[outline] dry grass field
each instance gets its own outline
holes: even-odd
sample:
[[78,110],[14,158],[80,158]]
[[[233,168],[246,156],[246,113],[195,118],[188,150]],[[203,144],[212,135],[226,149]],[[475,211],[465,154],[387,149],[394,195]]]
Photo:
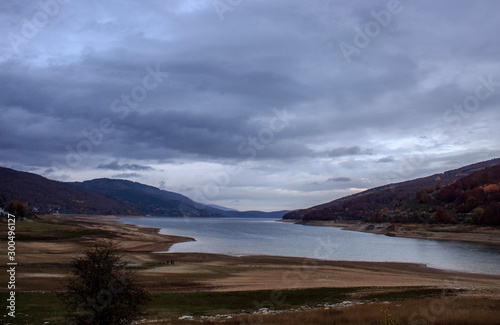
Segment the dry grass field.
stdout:
[[164,321],[157,324],[217,324],[222,322],[229,325],[244,324],[258,324],[281,325],[303,324],[318,325],[330,325],[334,324],[351,325],[397,324],[420,325],[428,324],[443,325],[470,325],[483,324],[494,325],[499,324],[500,300],[496,300],[473,298],[428,298],[424,299],[384,303],[376,303],[352,306],[345,308],[326,308],[294,312],[287,312],[271,315],[262,315],[238,316],[232,319],[228,319],[197,321]]

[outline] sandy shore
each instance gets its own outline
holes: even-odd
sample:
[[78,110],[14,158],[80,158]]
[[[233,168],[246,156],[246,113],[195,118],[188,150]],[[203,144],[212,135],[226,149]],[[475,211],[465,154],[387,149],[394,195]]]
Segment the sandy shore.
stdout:
[[500,245],[500,227],[451,225],[434,225],[412,224],[369,223],[353,222],[317,221],[310,221],[302,224],[313,226],[328,226],[341,227],[345,230],[365,232],[398,237],[439,240],[458,241],[496,245]]
[[380,288],[417,286],[472,290],[483,293],[500,293],[500,276],[492,276],[449,272],[428,268],[423,265],[406,263],[372,262],[330,261],[301,258],[296,258],[269,256],[256,256],[234,257],[220,255],[175,253],[167,256],[176,260],[179,265],[174,268],[154,268],[144,272],[145,275],[154,276],[157,272],[177,276],[188,273],[200,275],[201,285],[205,285],[209,290],[220,291],[274,290],[331,287],[375,287]]
[[[460,288],[485,296],[500,296],[500,276],[492,276],[441,271],[417,264],[399,263],[328,261],[303,258],[268,256],[246,256],[238,257],[214,254],[190,253],[154,253],[160,251],[166,251],[175,243],[192,240],[191,238],[158,234],[159,229],[139,227],[118,222],[108,217],[80,216],[46,216],[45,218],[54,222],[71,222],[81,228],[106,231],[105,239],[119,244],[124,260],[134,266],[140,281],[150,292],[195,291],[228,291],[271,290],[324,287],[366,287],[374,288],[420,286],[444,288]],[[89,236],[73,240],[41,241],[22,241],[18,242],[19,262],[23,267],[23,273],[19,275],[19,290],[31,291],[61,290],[61,282],[57,279],[66,276],[69,272],[69,262],[77,255],[101,240],[103,236]],[[175,265],[169,264],[173,260]]]
[[102,216],[72,215],[49,215],[42,218],[57,223],[68,223],[68,222],[84,229],[101,231],[110,234],[105,236],[91,236],[80,238],[76,240],[59,240],[55,243],[51,241],[39,241],[35,240],[25,241],[18,241],[17,246],[22,252],[37,254],[71,254],[78,253],[87,247],[91,247],[98,241],[103,239],[112,241],[120,246],[124,250],[128,252],[143,252],[166,251],[173,245],[180,242],[193,241],[193,238],[177,236],[168,236],[159,234],[159,229],[155,228],[140,227],[115,221],[116,217]]

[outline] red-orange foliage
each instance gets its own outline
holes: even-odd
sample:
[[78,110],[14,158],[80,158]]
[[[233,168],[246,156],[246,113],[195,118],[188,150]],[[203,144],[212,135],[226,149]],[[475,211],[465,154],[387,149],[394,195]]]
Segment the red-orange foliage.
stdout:
[[491,202],[486,208],[482,214],[479,219],[480,224],[493,225],[500,225],[500,204],[497,202]]
[[490,185],[485,186],[483,189],[485,193],[500,192],[500,187],[498,185],[494,184],[490,184]]
[[433,222],[436,223],[442,223],[447,224],[456,223],[456,220],[452,217],[448,211],[442,208],[440,208],[435,214],[433,218]]
[[425,203],[429,202],[430,198],[426,190],[427,189],[422,189],[418,191],[417,191],[416,195],[417,201],[418,199],[420,203]]

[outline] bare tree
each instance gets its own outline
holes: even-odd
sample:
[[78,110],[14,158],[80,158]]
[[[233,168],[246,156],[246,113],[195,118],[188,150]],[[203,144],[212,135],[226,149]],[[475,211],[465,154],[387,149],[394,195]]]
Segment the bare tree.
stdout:
[[144,308],[150,300],[149,294],[138,285],[133,275],[130,271],[125,270],[125,265],[118,254],[115,246],[109,242],[102,245],[96,245],[93,249],[86,251],[83,257],[75,258],[72,262],[72,273],[65,283],[66,291],[60,295],[63,303],[67,310],[67,317],[71,324],[105,324],[109,325],[120,324],[129,324],[142,314]]

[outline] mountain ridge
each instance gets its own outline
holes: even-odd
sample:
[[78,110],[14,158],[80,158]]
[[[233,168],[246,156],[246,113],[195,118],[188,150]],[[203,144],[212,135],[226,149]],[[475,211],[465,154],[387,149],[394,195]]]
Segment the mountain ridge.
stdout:
[[264,212],[258,211],[238,211],[221,207],[208,206],[194,201],[179,193],[163,190],[149,185],[122,179],[101,178],[80,182],[63,182],[52,180],[34,173],[24,172],[0,166],[0,205],[16,200],[20,201],[26,204],[30,212],[43,213],[50,213],[120,215],[144,215],[174,217],[226,217],[249,218],[270,217],[280,219],[287,211]]
[[418,190],[429,187],[449,185],[463,177],[471,174],[478,170],[493,166],[500,164],[500,157],[490,160],[476,163],[428,176],[396,183],[387,184],[353,194],[325,203],[314,206],[309,208],[296,210],[284,215],[282,219],[295,220],[332,220],[340,217],[344,219],[356,220],[360,220],[365,217],[368,210],[381,209],[389,205],[393,205],[412,198]]
[[152,186],[127,180],[117,179],[101,178],[82,182],[75,182],[74,185],[100,193],[108,197],[112,198],[138,206],[146,215],[180,217],[223,217],[217,212],[202,208],[202,206],[188,198],[178,193],[162,190]]
[[131,215],[139,213],[134,206],[107,197],[99,193],[81,188],[72,184],[51,180],[37,174],[18,171],[0,166],[0,200],[6,204],[10,201],[17,200],[27,204],[32,210],[42,213],[51,213],[55,212],[85,214],[108,214]]

